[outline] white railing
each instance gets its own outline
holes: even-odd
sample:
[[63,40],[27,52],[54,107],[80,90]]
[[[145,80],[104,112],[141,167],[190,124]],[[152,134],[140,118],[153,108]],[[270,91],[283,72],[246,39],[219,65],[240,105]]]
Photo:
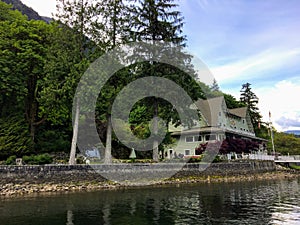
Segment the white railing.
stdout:
[[298,160],[299,161],[300,160],[300,156],[298,155],[292,155],[288,156],[278,156],[276,160],[283,161],[297,161]]
[[268,155],[267,153],[261,152],[256,152],[258,153],[244,154],[240,154],[230,153],[225,156],[228,160],[232,159],[232,157],[235,159],[243,159],[258,160],[281,161],[291,162],[296,161],[300,162],[300,155],[281,156],[276,156],[276,159],[274,155]]
[[250,154],[248,155],[249,159],[258,160],[273,160],[276,158],[272,155],[258,154]]

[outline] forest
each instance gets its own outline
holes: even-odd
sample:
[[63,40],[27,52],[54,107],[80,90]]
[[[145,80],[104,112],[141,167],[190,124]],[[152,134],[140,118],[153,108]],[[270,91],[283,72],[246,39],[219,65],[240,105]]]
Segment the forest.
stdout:
[[[71,1],[57,0],[57,12],[51,23],[41,20],[32,19],[0,0],[0,161],[8,164],[13,163],[15,158],[21,158],[28,163],[36,164],[52,162],[54,158],[66,163],[74,164],[76,151],[76,135],[73,131],[72,118],[75,91],[82,75],[96,59],[120,45],[137,41],[166,41],[181,47],[186,47],[187,38],[183,33],[184,18],[178,10],[174,0],[135,0]],[[262,118],[257,107],[258,99],[251,89],[251,83],[246,90],[242,84],[241,99],[238,100],[230,94],[222,93],[216,81],[210,85],[205,84],[198,79],[191,63],[191,56],[184,53],[177,63],[183,64],[189,68],[194,75],[193,79],[176,68],[155,62],[142,62],[126,67],[115,74],[108,81],[97,99],[95,119],[100,140],[105,144],[105,149],[101,149],[106,161],[111,163],[111,155],[118,158],[128,158],[131,150],[115,138],[111,123],[111,111],[112,103],[120,91],[128,84],[138,78],[152,75],[154,70],[158,76],[170,79],[183,88],[194,101],[198,99],[224,95],[228,108],[248,106],[256,135],[270,140],[269,127],[260,122]],[[158,116],[173,124],[185,123],[189,125],[190,121],[178,121],[178,114],[171,105],[161,98],[149,97],[135,104],[130,114],[130,132],[141,139],[149,137],[150,133],[149,122],[153,117]],[[284,154],[300,154],[300,139],[291,134],[275,132],[274,137],[276,150]],[[153,152],[140,152],[139,158],[153,158],[154,162],[158,160],[158,152],[162,150],[164,145],[173,141],[168,133],[161,145],[153,143]]]

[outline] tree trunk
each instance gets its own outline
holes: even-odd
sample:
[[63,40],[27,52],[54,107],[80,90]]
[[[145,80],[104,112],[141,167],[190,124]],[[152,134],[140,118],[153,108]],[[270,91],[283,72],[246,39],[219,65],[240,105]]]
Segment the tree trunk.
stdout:
[[154,111],[153,128],[153,132],[155,136],[153,143],[153,160],[154,162],[158,162],[159,160],[159,155],[158,142],[157,138],[158,132],[158,106],[157,99],[155,99],[154,106]]
[[104,163],[106,164],[110,164],[112,162],[111,151],[111,146],[112,132],[111,115],[108,115],[107,118],[107,128],[106,141],[105,154]]
[[27,80],[27,86],[28,94],[27,92],[26,106],[25,104],[26,110],[26,118],[28,122],[29,126],[30,136],[33,143],[35,142],[35,133],[36,129],[35,122],[37,114],[37,104],[36,100],[37,86],[37,75],[33,74],[30,74]]
[[78,131],[79,113],[80,109],[79,105],[79,101],[77,98],[76,103],[75,116],[73,130],[73,134],[71,148],[69,161],[69,165],[75,165],[76,163],[75,159],[76,151],[76,147],[78,135]]

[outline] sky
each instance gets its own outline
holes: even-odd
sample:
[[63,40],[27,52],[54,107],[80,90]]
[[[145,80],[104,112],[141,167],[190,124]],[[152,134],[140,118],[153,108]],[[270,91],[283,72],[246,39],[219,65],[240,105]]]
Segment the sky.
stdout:
[[[251,83],[252,90],[260,100],[258,106],[265,122],[269,122],[269,112],[271,112],[271,118],[275,128],[279,131],[292,130],[300,130],[300,1],[296,0],[250,0],[179,0],[179,9],[183,14],[185,23],[184,32],[187,37],[188,50],[202,60],[208,67],[217,81],[222,91],[239,98],[242,84]],[[37,11],[40,15],[51,17],[51,13],[55,12],[55,0],[22,0],[22,2]]]

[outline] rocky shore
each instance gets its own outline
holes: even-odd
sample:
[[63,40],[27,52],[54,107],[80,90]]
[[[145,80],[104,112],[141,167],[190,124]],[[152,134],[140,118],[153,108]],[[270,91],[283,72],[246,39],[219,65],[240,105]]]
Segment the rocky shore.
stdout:
[[29,184],[31,183],[17,184],[10,183],[3,185],[0,189],[0,196],[15,196],[32,194],[43,193],[56,193],[82,191],[89,191],[96,190],[113,189],[118,187],[121,186],[117,184],[101,183],[98,184],[94,183],[90,183],[86,182],[84,183],[75,183],[53,184],[49,183],[41,184]]
[[[5,184],[0,187],[0,197],[6,197],[23,196],[35,194],[54,193],[61,193],[78,192],[91,191],[112,189],[129,188],[135,186],[144,186],[148,184],[141,185],[137,184],[129,183],[128,184],[124,183],[121,184],[109,181],[99,182],[92,181],[90,182],[80,182],[74,183],[74,182],[58,184],[52,183],[35,184],[27,182],[21,184],[17,184],[11,183]],[[171,184],[205,183],[226,182],[247,182],[265,180],[288,179],[294,179],[300,177],[300,172],[298,171],[287,169],[281,169],[273,172],[269,172],[254,174],[232,176],[234,175],[226,176],[196,176],[184,177],[176,178],[176,176],[166,180],[159,181],[154,184],[149,183],[148,185],[155,186],[159,186]]]

